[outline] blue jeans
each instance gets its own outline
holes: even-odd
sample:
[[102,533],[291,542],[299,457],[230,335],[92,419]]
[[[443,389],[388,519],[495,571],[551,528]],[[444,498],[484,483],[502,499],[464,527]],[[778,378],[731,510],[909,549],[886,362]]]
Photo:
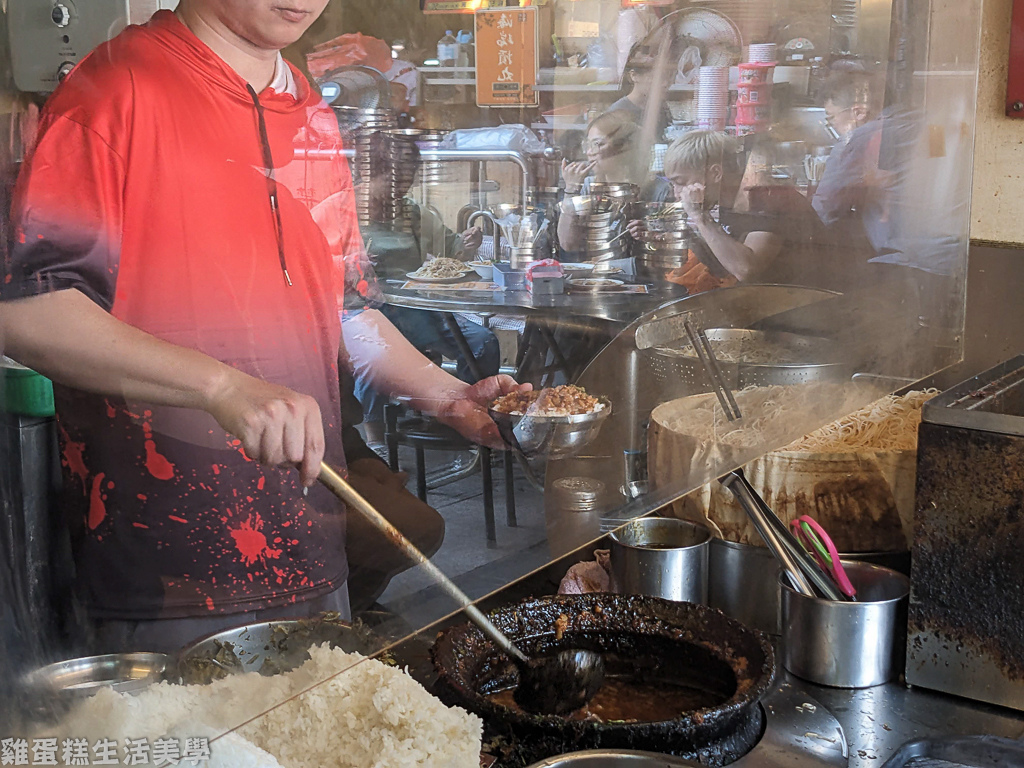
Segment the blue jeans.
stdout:
[[[393,306],[386,304],[379,309],[396,327],[415,348],[429,356],[444,356],[457,362],[456,375],[463,381],[474,383],[468,364],[460,353],[453,335],[446,325],[440,313],[424,310]],[[494,333],[483,326],[461,317],[456,317],[457,323],[464,336],[475,359],[478,368],[484,377],[495,375],[500,367],[500,350],[498,340]],[[364,422],[383,423],[383,407],[389,400],[387,396],[374,390],[363,377],[357,376],[355,382],[355,395],[364,408]]]

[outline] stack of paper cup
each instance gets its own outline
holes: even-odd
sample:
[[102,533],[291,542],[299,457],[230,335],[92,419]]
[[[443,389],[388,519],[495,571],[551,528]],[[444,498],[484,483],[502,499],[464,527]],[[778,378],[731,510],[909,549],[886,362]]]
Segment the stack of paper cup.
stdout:
[[699,128],[720,131],[724,130],[727,121],[729,102],[729,67],[718,67],[700,66],[697,105],[697,122]]
[[748,63],[761,63],[776,64],[777,47],[775,43],[762,43],[760,44],[749,44]]

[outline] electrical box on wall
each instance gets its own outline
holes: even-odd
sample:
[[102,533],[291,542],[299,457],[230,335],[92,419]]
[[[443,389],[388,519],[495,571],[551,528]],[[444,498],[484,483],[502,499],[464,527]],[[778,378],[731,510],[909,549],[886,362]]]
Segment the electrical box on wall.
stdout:
[[19,91],[51,93],[69,71],[96,46],[118,34],[129,23],[143,23],[159,9],[174,9],[179,0],[7,0],[7,17],[14,79]]
[[1014,0],[1013,5],[1008,70],[1006,102],[1006,116],[1016,118],[1024,118],[1024,0]]

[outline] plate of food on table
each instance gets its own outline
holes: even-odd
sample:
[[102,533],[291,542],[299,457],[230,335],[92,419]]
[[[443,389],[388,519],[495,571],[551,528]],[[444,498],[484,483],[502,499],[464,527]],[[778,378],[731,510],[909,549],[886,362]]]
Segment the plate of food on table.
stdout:
[[445,257],[437,257],[426,262],[416,271],[408,272],[406,276],[410,279],[418,282],[437,283],[450,283],[460,280],[473,270],[465,263],[456,259]]

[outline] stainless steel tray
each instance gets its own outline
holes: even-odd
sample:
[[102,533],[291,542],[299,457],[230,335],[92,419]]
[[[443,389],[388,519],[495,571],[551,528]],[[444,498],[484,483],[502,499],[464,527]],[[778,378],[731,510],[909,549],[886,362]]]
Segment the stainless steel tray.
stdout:
[[1024,765],[1024,746],[1020,742],[988,735],[944,739],[922,739],[905,743],[881,768],[1005,768]]
[[354,625],[336,618],[336,614],[324,614],[318,618],[260,622],[225,630],[202,639],[182,651],[178,656],[177,671],[183,684],[204,684],[234,673],[255,672],[267,676],[297,668],[309,658],[308,648],[326,642],[347,652],[357,652],[368,655],[377,651],[381,644],[374,633],[361,623]]

